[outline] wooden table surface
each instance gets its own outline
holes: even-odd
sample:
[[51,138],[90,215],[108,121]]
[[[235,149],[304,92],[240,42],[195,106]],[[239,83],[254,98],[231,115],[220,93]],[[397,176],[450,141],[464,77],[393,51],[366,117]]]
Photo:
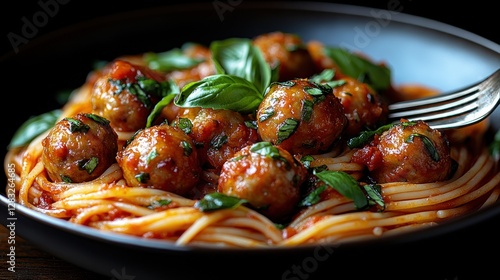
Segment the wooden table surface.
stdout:
[[0,279],[5,280],[13,279],[32,280],[52,280],[57,279],[86,280],[90,279],[95,280],[116,280],[111,277],[97,274],[70,263],[41,250],[34,245],[18,236],[15,237],[15,272],[9,271],[8,257],[10,245],[8,242],[9,230],[3,226],[0,226],[0,242],[1,262]]

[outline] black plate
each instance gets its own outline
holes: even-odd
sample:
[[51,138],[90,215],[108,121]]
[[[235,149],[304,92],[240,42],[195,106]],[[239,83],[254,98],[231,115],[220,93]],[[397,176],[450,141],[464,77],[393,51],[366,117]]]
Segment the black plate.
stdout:
[[[304,41],[319,40],[329,45],[342,46],[365,53],[374,59],[387,62],[393,73],[394,83],[420,83],[445,91],[463,87],[483,79],[500,67],[500,45],[474,34],[442,23],[389,10],[380,10],[346,5],[303,2],[297,2],[286,4],[269,2],[254,4],[243,1],[238,8],[221,14],[214,10],[212,3],[151,9],[104,18],[62,30],[29,42],[19,53],[3,57],[1,64],[3,79],[20,90],[10,94],[14,111],[3,117],[9,123],[1,143],[6,146],[15,129],[30,116],[39,114],[60,106],[53,94],[59,91],[78,87],[83,83],[95,60],[110,60],[120,55],[140,53],[147,51],[165,51],[191,41],[207,44],[213,40],[234,37],[252,37],[269,31],[283,31],[299,34]],[[432,228],[394,237],[338,246],[302,246],[295,248],[245,249],[239,250],[177,247],[161,242],[105,233],[46,216],[17,205],[16,210],[16,233],[54,255],[88,269],[112,277],[124,271],[135,279],[233,279],[255,277],[270,279],[308,279],[326,276],[330,279],[338,279],[342,276],[407,279],[408,273],[395,275],[396,271],[410,271],[409,275],[433,279],[451,279],[464,272],[495,272],[484,252],[500,248],[494,241],[500,233],[494,225],[500,221],[500,207],[496,206]],[[7,208],[8,201],[2,188],[0,216],[3,224],[8,224]],[[492,116],[495,128],[499,129],[500,111],[496,110]],[[485,268],[480,270],[469,268],[478,266]]]

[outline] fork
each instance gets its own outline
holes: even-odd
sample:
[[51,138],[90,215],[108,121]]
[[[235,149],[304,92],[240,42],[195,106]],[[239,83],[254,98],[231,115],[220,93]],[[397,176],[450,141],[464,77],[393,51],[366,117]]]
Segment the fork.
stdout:
[[493,112],[500,102],[500,68],[487,78],[477,83],[457,91],[451,92],[430,97],[398,102],[389,105],[389,113],[388,117],[390,122],[395,122],[403,118],[410,120],[421,120],[426,122],[430,126],[435,129],[449,129],[458,128],[474,124],[486,118]]

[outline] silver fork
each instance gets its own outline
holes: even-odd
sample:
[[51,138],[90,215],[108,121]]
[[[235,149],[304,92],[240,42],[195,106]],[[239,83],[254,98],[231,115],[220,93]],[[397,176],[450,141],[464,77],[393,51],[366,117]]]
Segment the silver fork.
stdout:
[[402,118],[410,120],[422,120],[426,122],[434,129],[449,129],[467,126],[478,122],[486,118],[493,112],[500,102],[500,68],[491,75],[482,81],[457,91],[452,92],[430,97],[393,103],[389,105],[389,121],[394,122],[398,121]]

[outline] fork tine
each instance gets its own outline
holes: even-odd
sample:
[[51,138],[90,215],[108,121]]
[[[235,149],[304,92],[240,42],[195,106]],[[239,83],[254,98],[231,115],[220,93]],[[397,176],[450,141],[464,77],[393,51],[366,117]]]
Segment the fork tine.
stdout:
[[[446,95],[446,100],[450,100],[453,102],[447,103],[443,103],[441,102],[444,98],[430,100],[431,101],[436,101],[436,103],[428,101],[429,99],[424,102],[417,102],[423,100],[416,100],[415,104],[425,104],[425,108],[423,105],[408,106],[406,103],[404,107],[408,108],[412,108],[412,110],[400,111],[402,109],[394,109],[394,106],[390,106],[390,110],[389,119],[398,119],[402,117],[408,118],[412,118],[418,116],[429,114],[433,114],[437,112],[444,111],[448,111],[456,107],[463,106],[471,102],[476,101],[480,94],[479,87],[475,86],[473,90],[460,92],[455,99],[453,94]],[[468,94],[463,94],[465,92]],[[422,106],[422,108],[418,107]]]
[[456,92],[454,92],[423,98],[412,100],[403,101],[395,103],[389,105],[389,111],[395,111],[404,109],[413,108],[420,106],[426,106],[444,102],[460,98],[468,95],[475,92],[479,89],[479,84]]
[[489,116],[500,103],[500,68],[491,75],[480,82],[471,86],[455,92],[419,99],[400,102],[389,105],[389,121],[395,122],[402,118],[410,120],[421,120],[426,121],[432,128],[441,129],[458,128],[478,122]]

